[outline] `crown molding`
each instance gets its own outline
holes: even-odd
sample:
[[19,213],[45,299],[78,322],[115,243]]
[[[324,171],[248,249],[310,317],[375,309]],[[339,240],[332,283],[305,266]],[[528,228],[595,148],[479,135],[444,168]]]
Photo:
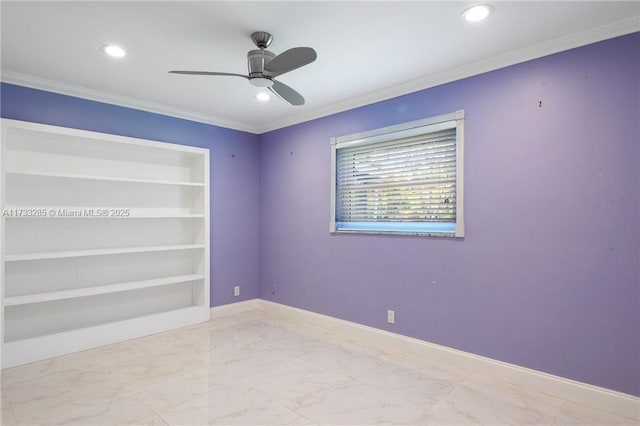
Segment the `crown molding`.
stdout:
[[8,83],[80,98],[131,108],[188,120],[251,133],[258,133],[258,127],[249,124],[226,119],[221,117],[206,115],[162,104],[94,89],[20,73],[3,69],[0,72],[2,82]]
[[393,98],[470,77],[513,65],[586,45],[640,31],[640,19],[635,17],[605,25],[545,42],[529,46],[504,54],[492,57],[466,65],[427,76],[420,79],[386,88],[344,101],[321,107],[308,110],[302,113],[289,115],[284,119],[271,121],[268,126],[258,128],[256,133],[264,133],[308,121]]
[[306,109],[297,113],[291,113],[279,120],[272,120],[265,125],[234,121],[222,117],[212,116],[136,98],[111,93],[6,70],[1,70],[1,80],[4,82],[86,99],[127,107],[251,133],[260,134],[393,98],[484,73],[571,49],[640,31],[640,21],[637,16],[545,42],[529,46],[507,53],[427,76],[420,79],[387,88],[343,101],[324,106]]

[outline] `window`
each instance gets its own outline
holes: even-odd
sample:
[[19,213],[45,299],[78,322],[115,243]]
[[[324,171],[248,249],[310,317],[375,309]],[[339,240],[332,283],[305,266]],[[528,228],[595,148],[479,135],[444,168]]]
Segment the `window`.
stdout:
[[464,110],[449,114],[332,139],[332,207],[330,227],[331,232],[379,233],[464,237],[463,206],[463,140]]

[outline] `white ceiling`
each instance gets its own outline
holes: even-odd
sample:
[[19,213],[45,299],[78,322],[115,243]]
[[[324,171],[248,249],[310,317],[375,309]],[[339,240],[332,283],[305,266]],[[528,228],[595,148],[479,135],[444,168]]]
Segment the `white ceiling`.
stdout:
[[[129,106],[258,133],[347,109],[619,35],[640,31],[640,2],[584,2],[488,1],[496,10],[485,22],[470,24],[460,18],[461,11],[478,2],[401,2],[397,1],[287,2],[198,1],[86,2],[1,2],[2,35],[2,81],[9,82]],[[269,49],[277,54],[292,47],[311,46],[318,52],[318,61],[277,78],[298,91],[307,99],[303,107],[290,106],[276,98],[262,104],[254,98],[259,89],[240,78],[170,75],[168,69],[186,69],[246,73],[246,51],[255,48],[248,36],[255,30],[270,31],[275,37]],[[107,57],[98,48],[107,43],[116,43],[127,49],[128,55],[120,60]]]

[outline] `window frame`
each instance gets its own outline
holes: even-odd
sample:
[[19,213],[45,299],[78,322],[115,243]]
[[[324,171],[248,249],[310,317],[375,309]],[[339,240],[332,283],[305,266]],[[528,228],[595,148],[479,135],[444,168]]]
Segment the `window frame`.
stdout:
[[[452,237],[463,238],[465,234],[464,217],[464,130],[464,110],[458,110],[454,112],[358,133],[331,138],[331,199],[330,232],[334,234],[379,234]],[[354,229],[336,229],[337,161],[337,151],[342,148],[380,144],[405,138],[426,135],[454,128],[456,129],[456,220],[454,233],[441,233],[430,231],[406,231]],[[410,225],[421,222],[406,222]]]

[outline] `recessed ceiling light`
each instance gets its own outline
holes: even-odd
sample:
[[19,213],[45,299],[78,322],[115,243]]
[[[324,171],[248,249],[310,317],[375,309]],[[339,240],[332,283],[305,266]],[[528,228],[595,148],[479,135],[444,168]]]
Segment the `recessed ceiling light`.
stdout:
[[471,22],[477,22],[485,19],[492,13],[494,8],[490,5],[486,4],[484,5],[480,5],[474,6],[465,10],[462,15],[466,21]]
[[264,102],[270,100],[270,96],[268,93],[264,92],[261,92],[256,95],[256,97],[257,99]]
[[127,53],[122,48],[116,45],[105,45],[101,47],[101,50],[108,55],[113,57],[120,58],[124,57]]

